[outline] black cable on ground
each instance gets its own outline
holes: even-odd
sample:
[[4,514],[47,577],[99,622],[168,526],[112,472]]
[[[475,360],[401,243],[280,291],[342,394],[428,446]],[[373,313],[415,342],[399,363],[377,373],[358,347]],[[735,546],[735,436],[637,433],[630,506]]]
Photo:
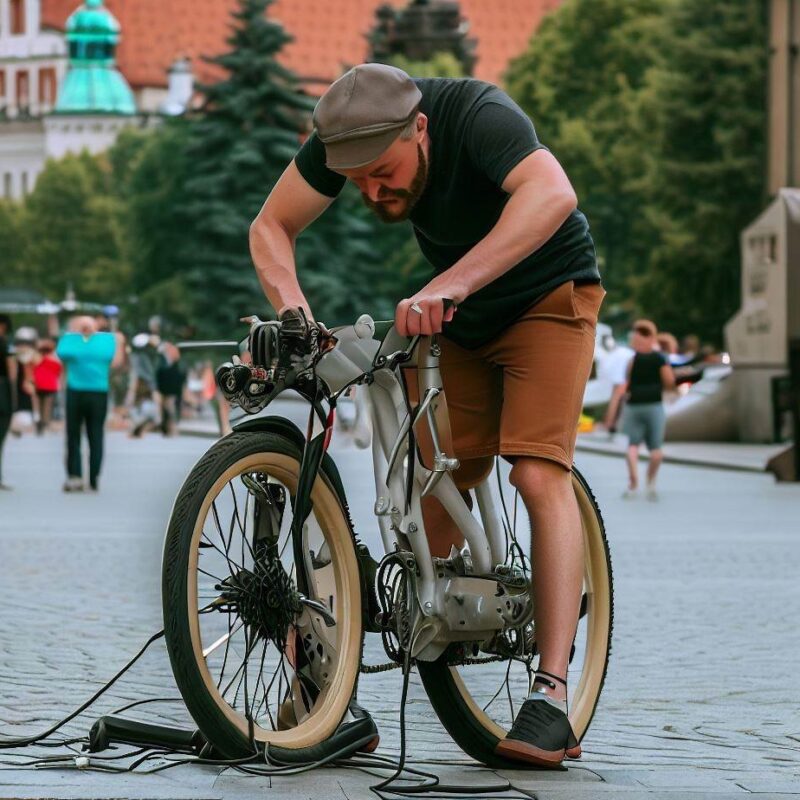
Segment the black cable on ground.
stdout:
[[35,735],[26,737],[0,738],[0,749],[6,749],[17,748],[39,743],[50,736],[89,707],[101,696],[124,674],[131,668],[154,642],[164,636],[164,629],[150,637],[136,655],[87,701],[69,715],[45,731]]
[[[88,744],[87,736],[46,741],[54,733],[87,709],[125,674],[143,655],[150,646],[165,634],[162,630],[149,638],[133,658],[84,703],[62,720],[36,735],[0,738],[0,749],[13,749],[35,745],[47,747],[65,747],[72,751],[71,755],[32,757],[26,762],[1,761],[9,768],[64,769],[110,773],[138,772],[152,774],[187,764],[199,764],[222,767],[222,771],[232,769],[243,774],[272,778],[298,775],[328,765],[357,770],[374,777],[382,777],[378,771],[394,770],[391,775],[370,788],[382,800],[392,797],[413,797],[424,795],[431,798],[458,795],[482,795],[485,799],[498,795],[510,800],[508,793],[516,790],[508,783],[479,786],[459,786],[442,784],[436,774],[406,765],[407,738],[405,714],[411,667],[409,647],[403,649],[403,683],[400,712],[401,748],[399,761],[373,754],[350,755],[351,745],[310,764],[283,766],[269,763],[269,748],[254,750],[253,754],[237,759],[218,759],[181,755],[163,748],[138,748],[118,755],[81,754],[73,748],[74,744]],[[174,702],[179,698],[151,698],[127,704],[117,711],[123,711],[143,704],[157,702]],[[165,763],[146,769],[139,768],[155,758],[164,759]],[[125,765],[110,763],[132,758],[133,762]],[[12,758],[26,758],[25,754],[9,754]],[[517,795],[521,800],[527,796]],[[256,747],[255,739],[250,741]]]

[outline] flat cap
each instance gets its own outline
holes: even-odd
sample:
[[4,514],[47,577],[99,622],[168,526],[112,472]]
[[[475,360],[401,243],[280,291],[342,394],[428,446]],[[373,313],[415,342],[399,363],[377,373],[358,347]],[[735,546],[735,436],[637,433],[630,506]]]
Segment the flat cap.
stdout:
[[325,146],[327,167],[331,168],[346,169],[359,167],[374,161],[390,146],[417,111],[422,95],[415,83],[404,71],[388,65],[371,63],[356,66],[335,81],[318,101],[312,118],[319,138]]

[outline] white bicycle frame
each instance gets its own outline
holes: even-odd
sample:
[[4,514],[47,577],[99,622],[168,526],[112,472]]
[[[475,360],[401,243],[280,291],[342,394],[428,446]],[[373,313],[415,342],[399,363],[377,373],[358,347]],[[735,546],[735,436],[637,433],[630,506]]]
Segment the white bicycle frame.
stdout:
[[[475,489],[482,525],[472,514],[450,475],[459,462],[443,450],[438,426],[447,409],[439,370],[439,349],[433,337],[422,337],[417,344],[417,368],[421,376],[419,406],[414,425],[426,418],[434,445],[434,467],[429,470],[419,459],[418,452],[408,453],[410,418],[403,386],[396,370],[382,369],[375,372],[373,382],[358,390],[365,391],[372,428],[372,452],[376,491],[375,510],[386,554],[405,548],[407,542],[415,557],[419,573],[416,582],[420,613],[412,656],[426,660],[436,659],[450,641],[472,639],[490,635],[505,627],[494,599],[497,581],[483,578],[506,560],[506,541],[488,477]],[[370,316],[364,314],[354,325],[335,329],[337,346],[321,358],[315,370],[334,394],[371,369],[377,356],[405,350],[409,342],[392,328],[382,343],[373,338],[375,326]],[[463,533],[472,559],[474,577],[454,578],[437,574],[425,531],[420,499],[428,494],[438,499]],[[407,458],[415,458],[413,486],[410,497],[406,497]],[[459,614],[456,622],[451,605],[464,604],[466,595],[475,599]],[[480,619],[487,627],[477,629],[467,619]],[[486,605],[493,606],[487,615]]]

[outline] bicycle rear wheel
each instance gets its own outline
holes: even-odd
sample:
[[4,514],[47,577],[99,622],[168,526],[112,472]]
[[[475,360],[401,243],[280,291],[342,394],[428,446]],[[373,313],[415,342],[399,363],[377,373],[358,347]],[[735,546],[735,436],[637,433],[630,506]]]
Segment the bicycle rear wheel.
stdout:
[[[524,764],[496,756],[494,752],[497,743],[506,735],[518,710],[527,696],[531,672],[535,669],[538,657],[533,644],[526,659],[491,657],[478,653],[470,659],[454,659],[452,647],[434,662],[416,662],[420,677],[437,716],[457,744],[470,756],[491,767],[524,768]],[[601,514],[587,483],[577,470],[573,470],[573,484],[581,516],[584,540],[584,579],[580,618],[568,671],[570,722],[579,741],[584,737],[594,715],[604,682],[610,654],[613,623],[613,593],[611,560]],[[535,630],[530,625],[530,639],[535,643]],[[454,666],[453,660],[472,661]]]

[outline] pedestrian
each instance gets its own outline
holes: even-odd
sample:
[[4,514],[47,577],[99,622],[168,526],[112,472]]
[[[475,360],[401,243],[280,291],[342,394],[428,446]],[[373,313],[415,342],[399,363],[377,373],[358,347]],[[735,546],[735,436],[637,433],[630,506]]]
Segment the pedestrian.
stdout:
[[131,430],[129,434],[129,438],[141,438],[145,432],[159,428],[159,405],[156,398],[156,394],[146,379],[141,377],[136,379],[134,390],[133,404],[130,411]]
[[170,342],[163,342],[160,349],[163,357],[162,363],[158,368],[156,374],[157,387],[161,406],[161,428],[164,436],[173,436],[181,417],[182,396],[186,379],[186,372],[181,361],[181,356],[179,348]]
[[87,315],[73,318],[69,331],[62,336],[57,347],[56,354],[65,365],[67,374],[66,413],[67,480],[62,488],[67,492],[84,491],[81,445],[82,430],[85,426],[89,445],[89,489],[96,492],[103,459],[104,428],[108,405],[110,367],[116,352],[116,340],[113,334],[108,332],[98,332],[95,320]]
[[678,357],[675,363],[679,365],[686,366],[694,365],[702,360],[700,353],[700,342],[699,337],[693,334],[690,334],[683,337],[679,348]]
[[682,359],[679,353],[679,346],[676,337],[671,333],[663,331],[659,331],[657,338],[657,349],[665,355],[669,364],[674,365],[681,363]]
[[12,325],[10,317],[5,314],[0,314],[0,490],[11,490],[10,486],[3,482],[2,472],[3,462],[2,454],[5,439],[11,424],[11,419],[15,409],[17,386],[17,365],[16,361],[9,351],[8,337],[11,331]]
[[232,432],[232,428],[230,424],[230,406],[217,385],[213,366],[210,361],[206,361],[202,373],[203,387],[202,396],[204,401],[212,406],[216,417],[220,437],[226,436]]
[[35,404],[36,430],[38,435],[42,435],[49,427],[53,414],[55,399],[59,390],[63,366],[55,354],[55,343],[50,339],[43,339],[38,342],[37,347],[38,356],[33,363],[33,379],[35,394],[34,400]]
[[[440,334],[440,367],[451,418],[455,455],[462,465],[452,476],[463,494],[483,481],[500,455],[513,463],[509,480],[523,498],[536,533],[530,544],[535,573],[533,602],[539,666],[509,734],[499,740],[495,752],[502,757],[552,767],[581,752],[568,719],[566,673],[580,607],[584,558],[580,516],[571,475],[579,415],[594,356],[596,324],[604,292],[586,217],[578,210],[575,192],[555,156],[540,142],[529,118],[501,88],[474,79],[413,78],[393,66],[362,63],[330,85],[314,110],[315,129],[285,170],[250,228],[250,251],[264,291],[280,317],[301,332],[316,324],[295,272],[294,239],[335,200],[348,180],[355,184],[368,208],[385,223],[410,221],[422,253],[433,267],[436,275],[412,296],[401,300],[395,310],[395,330],[402,336]],[[433,496],[423,498],[422,516],[432,555],[445,556],[465,542],[461,531]]]
[[598,363],[597,376],[611,385],[611,393],[604,417],[603,425],[611,437],[617,432],[618,425],[624,403],[624,399],[627,388],[627,368],[634,355],[634,350],[612,338],[613,343],[607,355]]
[[34,416],[34,404],[35,392],[33,374],[33,364],[37,355],[36,351],[37,331],[31,327],[25,326],[17,329],[14,336],[14,351],[16,363],[16,404],[11,423],[11,432],[19,438],[24,432],[33,428]]
[[649,462],[647,472],[647,499],[657,501],[656,480],[658,471],[663,459],[662,448],[666,419],[662,396],[664,390],[675,389],[675,377],[666,355],[655,349],[657,341],[657,329],[654,322],[642,319],[634,323],[630,343],[636,353],[628,366],[626,403],[622,419],[623,432],[628,436],[627,462],[629,477],[628,487],[622,496],[627,499],[635,497],[638,490],[638,459],[640,446],[644,442],[649,452]]
[[119,310],[117,306],[108,305],[103,308],[102,313],[95,316],[99,331],[110,332],[116,337],[116,348],[114,360],[112,361],[109,388],[112,415],[110,426],[113,430],[125,427],[125,419],[127,415],[126,401],[130,376],[130,363],[128,342],[123,332],[119,330]]

